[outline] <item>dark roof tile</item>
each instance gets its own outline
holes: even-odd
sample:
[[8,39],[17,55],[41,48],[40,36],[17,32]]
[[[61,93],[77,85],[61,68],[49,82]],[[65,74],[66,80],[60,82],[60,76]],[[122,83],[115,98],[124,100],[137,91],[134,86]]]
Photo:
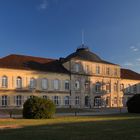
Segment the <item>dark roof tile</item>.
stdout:
[[11,54],[13,55],[9,55],[0,59],[0,68],[8,68],[19,69],[32,70],[52,72],[63,73],[68,73],[68,71],[64,68],[59,60],[46,58],[37,57],[21,55]]
[[129,69],[121,69],[121,78],[124,79],[136,80],[140,80],[140,74],[133,71]]

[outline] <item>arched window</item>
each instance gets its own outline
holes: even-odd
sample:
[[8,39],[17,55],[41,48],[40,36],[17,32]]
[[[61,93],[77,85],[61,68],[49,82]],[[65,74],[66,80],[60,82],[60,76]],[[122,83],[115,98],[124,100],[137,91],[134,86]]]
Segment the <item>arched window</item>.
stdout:
[[69,90],[70,86],[69,88],[69,81],[67,79],[65,82],[65,90]]
[[101,92],[101,83],[99,82],[97,82],[95,86],[95,92],[98,92],[96,93]]
[[111,92],[111,88],[110,83],[107,83],[106,86],[106,92],[109,93]]
[[17,77],[16,82],[16,87],[18,88],[22,88],[22,78],[21,77]]
[[31,78],[30,81],[30,88],[33,89],[36,87],[36,79],[35,78]]
[[8,86],[8,80],[7,76],[3,76],[2,79],[2,87],[7,88]]
[[43,90],[46,90],[48,87],[48,80],[45,78],[43,78],[41,82],[41,86]]
[[65,104],[65,105],[69,105],[69,96],[65,96],[64,100]]
[[77,62],[75,65],[75,72],[79,72],[80,70],[80,66]]
[[120,91],[123,91],[124,89],[124,84],[121,84],[120,87]]
[[77,79],[77,81],[75,81],[75,89],[78,90],[80,89],[80,83]]
[[137,92],[137,85],[135,85],[137,84],[133,85],[133,93],[136,94]]
[[59,89],[59,81],[60,80],[56,79],[53,81],[54,87],[54,89],[57,90]]

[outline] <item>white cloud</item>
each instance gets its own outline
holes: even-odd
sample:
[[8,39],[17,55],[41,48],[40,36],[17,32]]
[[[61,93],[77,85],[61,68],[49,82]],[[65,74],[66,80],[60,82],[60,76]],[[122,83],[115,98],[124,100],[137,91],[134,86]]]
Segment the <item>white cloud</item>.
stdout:
[[129,62],[124,63],[125,66],[134,66],[133,63]]
[[134,46],[130,46],[130,49],[134,52],[136,52],[140,50],[138,48]]
[[140,61],[140,58],[135,59],[138,61]]
[[39,9],[44,10],[46,10],[48,7],[48,1],[47,0],[43,0],[41,4],[39,5]]

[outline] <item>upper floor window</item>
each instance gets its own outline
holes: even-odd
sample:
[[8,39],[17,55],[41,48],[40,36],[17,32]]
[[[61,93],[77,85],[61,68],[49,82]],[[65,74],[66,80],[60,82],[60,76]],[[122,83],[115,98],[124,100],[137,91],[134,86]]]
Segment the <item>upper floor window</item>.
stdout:
[[131,91],[131,86],[132,85],[128,84],[126,90],[129,94]]
[[121,84],[120,87],[120,91],[123,91],[124,89],[124,84]]
[[133,85],[133,91],[136,95],[137,91],[137,85],[135,85],[137,84]]
[[101,90],[101,83],[99,82],[97,82],[95,86],[95,90],[96,92],[100,92]]
[[111,90],[111,88],[110,83],[107,83],[106,86],[106,91],[108,94]]
[[117,83],[114,83],[114,91],[116,91],[117,93],[118,89]]
[[41,85],[42,89],[46,90],[48,87],[48,80],[45,78],[43,78],[41,82]]
[[54,87],[54,89],[57,90],[59,89],[59,81],[60,80],[56,79],[53,81]]
[[86,65],[85,68],[85,72],[88,73],[89,73],[89,65]]
[[115,68],[114,70],[114,74],[116,77],[118,73],[117,72],[117,68]]
[[16,87],[18,88],[22,88],[22,78],[21,77],[17,77],[16,82]]
[[67,79],[65,82],[65,90],[69,90],[70,86],[69,88],[69,81]]
[[106,68],[106,74],[109,75],[110,75],[110,68]]
[[75,81],[75,86],[76,90],[80,89],[80,83],[77,79],[77,81]]
[[30,88],[33,89],[36,87],[36,79],[35,78],[31,78],[30,81]]
[[100,74],[100,66],[96,66],[96,74]]
[[80,70],[80,66],[77,62],[75,65],[75,72],[79,72]]
[[7,76],[3,76],[2,79],[2,87],[6,87],[4,88],[8,87],[8,80]]
[[86,81],[85,84],[85,89],[88,90],[89,90],[90,86],[90,82],[88,81]]

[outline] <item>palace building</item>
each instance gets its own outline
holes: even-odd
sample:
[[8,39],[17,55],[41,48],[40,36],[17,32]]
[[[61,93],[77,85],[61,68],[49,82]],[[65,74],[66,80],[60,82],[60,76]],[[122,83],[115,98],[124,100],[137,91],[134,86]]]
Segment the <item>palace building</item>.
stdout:
[[98,107],[121,107],[125,106],[128,99],[135,94],[140,94],[140,74],[128,69],[122,69],[118,64],[114,64],[110,62],[106,61],[102,59],[97,55],[90,51],[86,46],[82,45],[81,47],[76,50],[76,51],[65,58],[55,59],[42,58],[38,57],[19,55],[12,54],[7,56],[0,59],[0,109],[5,107],[10,108],[22,108],[24,103],[28,98],[32,98],[34,96],[38,96],[44,98],[53,100],[57,107],[62,107],[83,108],[87,107],[91,108]]

